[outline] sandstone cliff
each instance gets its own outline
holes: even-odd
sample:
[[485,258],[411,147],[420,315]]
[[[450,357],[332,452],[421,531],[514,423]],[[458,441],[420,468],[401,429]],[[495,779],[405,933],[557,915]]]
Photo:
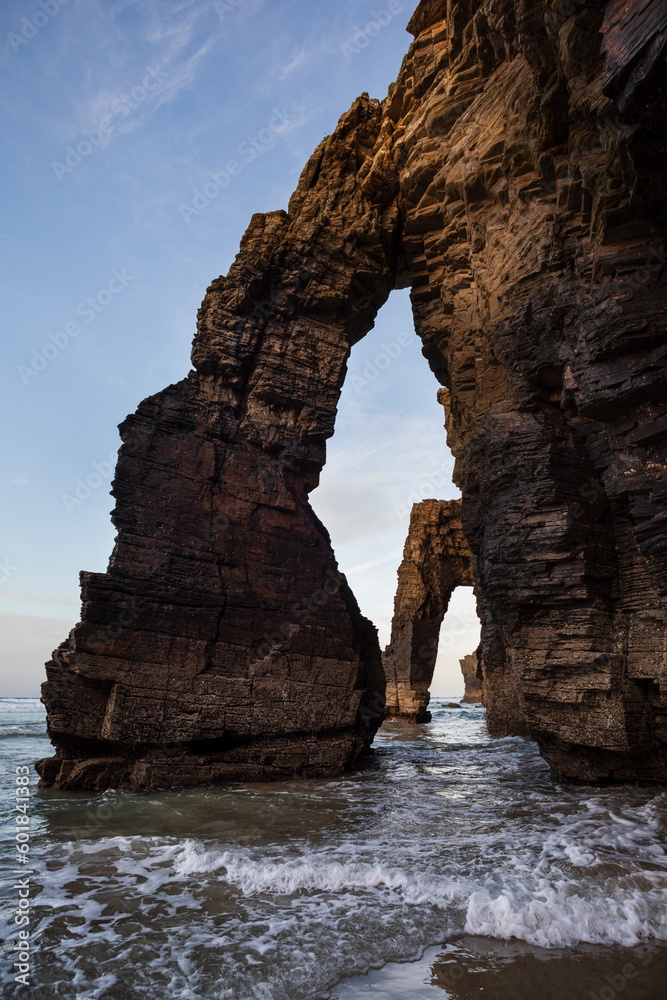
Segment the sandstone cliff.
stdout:
[[473,586],[470,551],[461,527],[460,514],[461,501],[426,500],[413,505],[402,562],[398,571],[398,585],[395,597],[391,639],[383,658],[386,681],[386,713],[413,722],[428,722],[431,717],[428,711],[429,693],[437,656],[440,627],[454,589],[461,585]]
[[215,779],[337,772],[367,747],[385,710],[378,640],[337,569],[326,531],[308,506],[307,495],[317,483],[351,344],[364,335],[392,288],[410,285],[416,330],[441,389],[477,593],[489,726],[495,733],[530,732],[551,764],[572,778],[667,780],[667,553],[665,266],[667,5],[653,0],[423,0],[409,25],[415,38],[388,100],[359,99],[308,162],[287,211],[254,216],[229,274],[211,284],[200,312],[190,376],[142,403],[121,427],[123,441],[113,488],[117,542],[106,574],[82,574],[83,619],[53,657],[43,695],[56,757],[38,765],[44,783],[62,787],[187,783]]

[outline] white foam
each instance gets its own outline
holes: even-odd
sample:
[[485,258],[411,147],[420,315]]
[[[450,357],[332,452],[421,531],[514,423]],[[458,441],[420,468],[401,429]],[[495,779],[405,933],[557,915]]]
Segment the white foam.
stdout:
[[582,942],[631,945],[653,938],[667,939],[667,865],[663,834],[667,796],[647,789],[581,789],[554,782],[533,746],[517,738],[490,740],[479,712],[443,712],[444,720],[427,729],[392,727],[388,737],[380,736],[374,768],[342,780],[114,796],[109,828],[89,822],[87,810],[108,800],[64,795],[35,797],[35,818],[44,825],[33,841],[36,934],[54,977],[53,993],[95,1000],[107,991],[155,1000],[288,1000],[324,995],[339,979],[394,960],[406,961],[455,933],[467,932],[552,948],[572,947]]

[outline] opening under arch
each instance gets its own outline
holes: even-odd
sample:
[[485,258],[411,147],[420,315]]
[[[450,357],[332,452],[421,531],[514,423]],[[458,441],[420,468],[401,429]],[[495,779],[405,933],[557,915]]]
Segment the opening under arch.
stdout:
[[443,410],[437,399],[438,383],[421,351],[421,342],[415,332],[408,290],[393,291],[377,316],[374,329],[353,347],[337,410],[334,436],[327,443],[327,456],[318,487],[309,495],[310,503],[329,532],[339,566],[345,574],[362,612],[377,626],[382,648],[389,642],[397,572],[414,502],[432,496],[459,496],[459,491],[452,485],[453,458],[446,444]]
[[[379,312],[373,330],[352,349],[338,407],[335,434],[327,444],[327,461],[322,471],[319,487],[310,494],[311,505],[329,530],[339,566],[346,575],[362,611],[378,628],[381,647],[392,645],[392,609],[395,603],[396,577],[414,507],[433,497],[458,498],[459,492],[452,482],[453,458],[446,444],[443,409],[437,399],[438,383],[422,353],[420,340],[415,333],[408,291],[394,291]],[[413,674],[424,673],[421,685],[428,694],[433,678],[442,686],[443,671],[451,673],[449,640],[440,641],[441,655],[435,665],[441,621],[446,608],[441,586],[435,609],[436,620],[429,619],[429,609],[415,626],[416,657],[411,657]],[[455,577],[440,580],[443,586],[469,585],[451,599],[458,618],[465,614],[467,635],[454,647],[463,657],[478,645],[470,636],[479,635],[466,546],[464,559],[466,571],[457,563]],[[392,682],[388,676],[389,712],[411,717],[411,711],[401,712],[392,702]],[[456,502],[457,546],[463,541]],[[444,572],[440,560],[432,573]],[[457,660],[458,686],[463,689]],[[419,650],[426,646],[426,654],[420,658]],[[437,522],[436,533],[446,526]],[[446,694],[454,695],[451,683]],[[433,590],[433,580],[425,587]]]

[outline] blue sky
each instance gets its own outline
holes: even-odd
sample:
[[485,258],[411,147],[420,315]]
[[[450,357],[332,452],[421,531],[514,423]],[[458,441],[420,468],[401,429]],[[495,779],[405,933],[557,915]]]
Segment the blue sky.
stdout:
[[[413,4],[290,0],[4,0],[0,14],[1,119],[5,154],[0,164],[3,205],[0,223],[4,456],[1,479],[0,622],[3,632],[0,695],[37,695],[45,659],[79,618],[78,570],[104,571],[113,542],[109,485],[118,440],[117,425],[143,398],[186,375],[197,308],[210,281],[228,269],[253,212],[285,208],[310,153],[361,91],[383,98],[411,41],[405,29]],[[387,641],[396,574],[413,498],[456,496],[433,379],[414,336],[407,292],[395,292],[379,317],[374,331],[355,347],[321,486],[312,497],[361,606]],[[460,590],[455,597],[434,691],[452,693],[461,689],[457,658],[475,647],[478,633],[471,594]],[[393,342],[401,353],[373,377],[370,365]]]

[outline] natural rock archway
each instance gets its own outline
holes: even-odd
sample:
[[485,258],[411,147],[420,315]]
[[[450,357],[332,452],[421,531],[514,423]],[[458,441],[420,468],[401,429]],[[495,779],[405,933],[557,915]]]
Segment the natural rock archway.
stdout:
[[123,441],[113,486],[117,539],[107,574],[82,574],[83,619],[53,658],[44,690],[57,757],[39,765],[44,782],[60,786],[189,784],[213,780],[337,773],[369,745],[384,713],[384,682],[376,630],[361,614],[334,557],[328,535],[307,501],[318,481],[351,346],[371,328],[378,309],[395,284],[398,237],[397,176],[382,136],[382,106],[364,95],[341,120],[336,131],[311,157],[287,212],[254,216],[230,273],[211,284],[199,313],[192,358],[195,369],[185,380],[144,401],[120,428]]
[[394,605],[391,639],[383,658],[386,681],[386,710],[388,715],[397,716],[411,722],[428,722],[431,716],[427,709],[438,649],[440,628],[452,594],[457,586],[474,586],[470,551],[461,527],[460,500],[445,501],[432,499],[413,504],[402,562],[398,571],[398,584]]
[[667,780],[667,564],[665,263],[667,160],[665,155],[667,7],[659,0],[482,0],[423,0],[409,25],[416,39],[385,102],[360,97],[308,163],[287,211],[254,216],[230,273],[210,286],[200,312],[190,376],[142,403],[121,427],[123,442],[113,487],[117,541],[106,574],[82,574],[83,618],[49,663],[44,695],[56,757],[38,764],[44,784],[65,787],[194,783],[214,779],[337,772],[368,746],[385,709],[378,639],[337,570],[327,533],[306,502],[321,469],[349,349],[368,329],[391,288],[410,285],[416,329],[441,389],[477,593],[489,727],[496,733],[527,732],[556,769],[574,778]]

